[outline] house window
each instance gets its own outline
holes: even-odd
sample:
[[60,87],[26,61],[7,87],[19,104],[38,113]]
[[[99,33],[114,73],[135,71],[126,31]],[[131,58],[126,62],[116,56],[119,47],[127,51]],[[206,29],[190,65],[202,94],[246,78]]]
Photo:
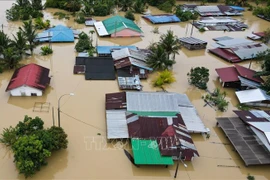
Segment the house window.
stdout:
[[31,93],[31,96],[37,96],[37,93]]

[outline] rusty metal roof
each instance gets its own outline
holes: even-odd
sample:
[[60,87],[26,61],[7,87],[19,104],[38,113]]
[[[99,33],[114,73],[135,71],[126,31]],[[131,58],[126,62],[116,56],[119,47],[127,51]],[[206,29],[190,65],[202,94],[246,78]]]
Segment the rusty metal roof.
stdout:
[[112,93],[106,94],[105,100],[106,102],[106,110],[119,109],[126,109],[126,92],[119,92],[117,93]]
[[237,110],[232,111],[242,120],[246,122],[269,122],[270,120],[270,111],[257,110],[243,111]]

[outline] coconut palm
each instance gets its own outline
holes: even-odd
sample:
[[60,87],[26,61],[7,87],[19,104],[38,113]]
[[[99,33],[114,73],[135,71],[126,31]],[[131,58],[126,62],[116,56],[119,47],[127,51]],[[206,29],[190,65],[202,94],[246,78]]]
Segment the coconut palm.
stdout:
[[174,35],[174,34],[172,30],[168,30],[166,34],[161,35],[159,43],[160,43],[160,44],[164,49],[167,53],[168,55],[168,59],[172,54],[172,58],[175,59],[175,54],[179,54],[179,50],[181,47],[178,40],[178,37]]
[[4,49],[8,48],[11,42],[11,41],[7,35],[2,31],[0,31],[0,54],[2,54],[4,50]]
[[148,65],[155,70],[165,70],[171,67],[176,62],[173,60],[169,59],[168,53],[165,50],[161,45],[151,45],[150,49],[151,51],[151,52],[146,59],[146,61],[147,65]]
[[19,63],[19,62],[21,59],[21,57],[18,51],[15,47],[9,47],[3,51],[3,59],[0,60],[1,64],[1,66],[5,68],[12,69],[18,67]]
[[119,7],[120,7],[122,11],[126,11],[130,9],[131,8],[133,4],[133,0],[119,0]]
[[25,36],[23,35],[22,31],[18,31],[15,37],[13,34],[14,39],[11,43],[12,46],[16,48],[21,56],[29,49],[27,45],[27,40]]
[[33,49],[35,48],[37,44],[35,43],[35,39],[37,35],[35,26],[33,25],[32,20],[27,21],[23,22],[23,27],[21,28],[20,26],[20,31],[22,31],[22,34],[26,37],[29,47],[29,48],[31,52],[31,54],[33,53]]

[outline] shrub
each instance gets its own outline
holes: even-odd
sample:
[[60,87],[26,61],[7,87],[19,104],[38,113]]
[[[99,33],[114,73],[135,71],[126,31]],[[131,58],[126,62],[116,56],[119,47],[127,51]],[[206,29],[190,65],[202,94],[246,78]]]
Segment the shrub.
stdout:
[[164,87],[162,86],[167,85],[168,85],[176,81],[176,80],[172,72],[173,71],[165,70],[161,72],[158,72],[158,76],[156,80],[154,80],[153,85],[155,87],[159,87],[163,89]]
[[79,23],[80,24],[84,24],[85,22],[85,18],[83,13],[77,13],[75,20],[75,22]]
[[199,32],[205,32],[206,31],[204,27],[200,27],[202,28],[199,28]]
[[125,18],[129,19],[133,21],[135,20],[135,17],[133,13],[131,12],[133,11],[128,10],[125,14]]
[[41,54],[44,55],[52,54],[53,52],[52,48],[51,48],[48,46],[44,46],[42,47],[41,48],[41,52],[42,50]]
[[41,17],[39,17],[35,19],[35,25],[36,29],[48,29],[50,26],[50,20],[47,20],[44,22]]
[[208,69],[204,67],[198,67],[194,68],[191,68],[190,72],[187,74],[188,78],[188,82],[192,85],[193,85],[199,88],[200,89],[207,89],[207,83],[209,80],[209,69]]
[[223,112],[227,110],[229,102],[228,101],[227,102],[225,98],[226,96],[226,92],[221,92],[219,88],[216,88],[212,94],[210,95],[208,94],[204,97],[203,95],[202,99],[203,99],[209,104],[212,106],[218,107],[217,108],[217,109]]
[[92,40],[90,40],[89,36],[85,33],[83,32],[79,34],[79,39],[75,46],[76,51],[78,52],[82,52],[86,50],[88,51],[89,50],[92,48]]

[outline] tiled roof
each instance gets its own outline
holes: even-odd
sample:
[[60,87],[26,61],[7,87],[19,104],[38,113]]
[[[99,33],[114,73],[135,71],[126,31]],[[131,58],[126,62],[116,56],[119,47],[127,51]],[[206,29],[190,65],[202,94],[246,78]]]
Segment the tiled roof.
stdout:
[[36,64],[29,64],[17,69],[16,69],[6,89],[6,91],[10,91],[11,90],[25,85],[26,86],[32,87],[37,89],[44,90],[49,83],[50,81],[50,77],[48,77],[49,73],[49,69],[46,68],[38,65]]

